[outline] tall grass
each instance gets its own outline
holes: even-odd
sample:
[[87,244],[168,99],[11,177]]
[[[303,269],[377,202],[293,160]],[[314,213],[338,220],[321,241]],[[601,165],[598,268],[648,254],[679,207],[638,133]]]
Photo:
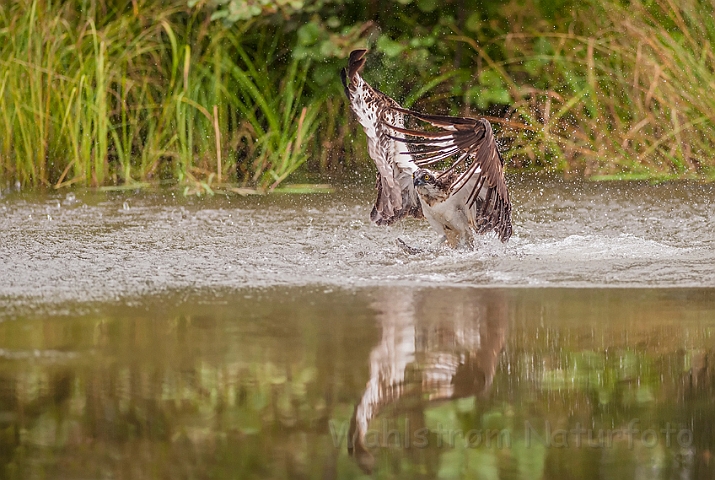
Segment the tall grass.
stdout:
[[531,26],[513,25],[511,32],[492,40],[505,50],[503,58],[491,58],[486,47],[465,34],[454,36],[452,40],[470,47],[472,58],[483,66],[480,77],[487,71],[495,72],[512,100],[503,131],[511,140],[510,159],[514,166],[525,168],[545,168],[600,178],[640,178],[647,177],[714,176],[715,168],[715,59],[711,46],[715,43],[714,4],[694,0],[676,3],[666,0],[643,3],[636,0],[624,6],[617,2],[590,2],[589,7],[578,10],[567,31],[554,31],[545,22]]
[[[245,68],[232,64],[226,65],[230,83],[239,87],[232,90],[226,90],[225,94],[246,120],[245,127],[249,129],[251,137],[256,139],[250,147],[254,159],[252,167],[254,181],[274,188],[308,159],[304,146],[316,130],[319,109],[317,103],[301,107],[300,102],[306,83],[309,63],[299,64],[292,61],[286,71],[285,78],[276,89],[269,76],[261,72],[261,66],[254,61],[240,45],[233,45]],[[274,64],[277,46],[275,42],[267,51],[267,65]]]
[[[366,44],[372,22],[330,35],[316,26],[315,37],[301,33],[316,17],[275,21],[246,20],[229,27],[210,20],[211,10],[188,8],[185,1],[103,0],[52,2],[45,0],[15,0],[0,6],[0,187],[17,182],[30,187],[59,188],[72,185],[95,186],[177,182],[188,192],[210,191],[220,184],[241,183],[267,190],[275,187],[301,167],[316,170],[356,168],[370,164],[364,141],[341,93],[337,74],[349,49]],[[506,154],[512,168],[552,170],[595,177],[715,176],[715,59],[711,48],[715,43],[715,5],[705,0],[631,2],[589,0],[573,10],[561,12],[557,20],[542,18],[534,0],[511,0],[491,23],[467,22],[466,27],[445,17],[435,26],[409,15],[409,5],[394,27],[400,36],[388,41],[384,31],[374,46],[367,74],[404,104],[434,112],[491,115],[509,146]],[[359,9],[360,1],[343,7]]]
[[[275,66],[277,54],[274,50],[244,49],[243,42],[252,40],[245,28],[227,29],[207,21],[207,15],[189,10],[182,1],[169,6],[150,2],[88,2],[82,10],[72,2],[51,2],[22,0],[0,7],[0,175],[6,182],[17,181],[26,186],[59,188],[73,184],[91,186],[140,183],[164,180],[183,182],[191,190],[209,190],[220,182],[249,182],[261,188],[274,188],[306,159],[306,150],[316,126],[317,105],[306,104],[303,93],[308,65]],[[245,167],[248,154],[258,158],[249,169]]]

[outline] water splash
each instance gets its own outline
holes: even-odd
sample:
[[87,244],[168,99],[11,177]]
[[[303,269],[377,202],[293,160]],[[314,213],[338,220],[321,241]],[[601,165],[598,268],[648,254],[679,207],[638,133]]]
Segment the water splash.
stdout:
[[[371,286],[376,285],[581,286],[715,286],[715,208],[713,187],[706,185],[587,184],[524,180],[511,183],[514,206],[514,237],[505,245],[490,237],[481,238],[475,251],[458,251],[432,247],[437,237],[425,222],[411,219],[387,228],[374,226],[369,221],[372,188],[343,190],[334,195],[301,195],[236,198],[176,199],[153,195],[122,197],[108,198],[84,193],[82,208],[47,211],[26,196],[3,196],[0,223],[0,255],[6,275],[0,275],[0,294],[7,298],[61,299],[103,299],[177,288],[236,288],[279,285]],[[417,255],[408,255],[394,243],[398,237],[408,244],[425,250]],[[58,221],[46,222],[46,215],[35,215],[38,209]]]

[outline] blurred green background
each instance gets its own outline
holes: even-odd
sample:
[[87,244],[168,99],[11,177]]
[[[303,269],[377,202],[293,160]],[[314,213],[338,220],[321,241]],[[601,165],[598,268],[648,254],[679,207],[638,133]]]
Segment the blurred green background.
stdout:
[[226,184],[269,190],[289,178],[330,178],[366,169],[370,165],[361,128],[352,118],[338,76],[351,49],[367,46],[371,51],[365,71],[366,79],[404,105],[435,113],[487,116],[495,126],[510,170],[536,170],[598,178],[713,178],[715,162],[715,58],[711,47],[715,38],[715,7],[711,1],[535,0],[201,0],[148,1],[144,0],[13,0],[0,5],[0,181],[1,189],[35,187],[180,185],[188,192],[204,193]]

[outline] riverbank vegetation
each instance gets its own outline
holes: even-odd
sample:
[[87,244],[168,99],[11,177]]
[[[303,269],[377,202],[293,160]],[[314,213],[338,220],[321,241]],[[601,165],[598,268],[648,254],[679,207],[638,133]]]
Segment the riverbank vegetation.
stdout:
[[369,167],[363,135],[349,113],[337,75],[351,49],[366,46],[372,50],[365,76],[405,105],[432,112],[487,116],[495,124],[511,170],[544,170],[602,178],[685,177],[712,178],[715,171],[715,55],[715,5],[703,0],[630,2],[512,0],[508,2],[456,0],[444,3],[428,0],[310,0],[150,1],[136,0],[14,0],[0,6],[0,175],[3,186],[58,188],[70,186],[136,186],[161,183],[179,184],[189,191],[207,191],[222,185],[273,189],[297,171],[326,173]]

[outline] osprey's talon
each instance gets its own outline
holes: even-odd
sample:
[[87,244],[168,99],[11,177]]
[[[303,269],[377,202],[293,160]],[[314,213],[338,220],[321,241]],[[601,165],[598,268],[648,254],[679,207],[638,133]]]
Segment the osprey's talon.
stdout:
[[419,254],[424,252],[424,250],[419,248],[413,247],[404,242],[403,240],[398,237],[396,240],[397,246],[399,247],[408,254],[410,255],[414,255]]
[[430,249],[433,251],[437,251],[438,250],[445,245],[449,245],[448,240],[446,235],[442,235],[435,241],[430,245]]

